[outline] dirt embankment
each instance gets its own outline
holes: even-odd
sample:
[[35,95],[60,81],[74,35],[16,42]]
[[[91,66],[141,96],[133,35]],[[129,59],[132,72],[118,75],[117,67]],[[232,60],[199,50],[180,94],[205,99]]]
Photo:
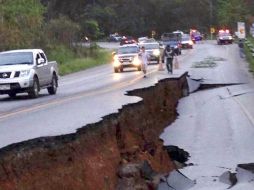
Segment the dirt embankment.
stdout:
[[59,189],[74,190],[112,190],[116,189],[122,179],[118,169],[124,165],[136,163],[146,160],[154,171],[158,173],[166,173],[174,169],[174,165],[167,153],[164,149],[162,141],[159,140],[159,136],[165,127],[175,120],[177,115],[176,108],[179,99],[185,94],[187,86],[186,74],[178,79],[165,79],[161,81],[155,86],[144,89],[134,90],[128,94],[144,98],[141,102],[124,106],[118,113],[107,116],[100,122],[82,127],[74,134],[55,137],[40,138],[12,145],[4,148],[0,150],[0,190],[54,190]]

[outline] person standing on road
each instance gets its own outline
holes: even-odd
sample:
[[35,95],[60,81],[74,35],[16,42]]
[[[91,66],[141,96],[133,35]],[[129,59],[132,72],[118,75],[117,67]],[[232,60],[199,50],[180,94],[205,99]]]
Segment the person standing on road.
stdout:
[[147,68],[148,63],[149,55],[145,50],[145,48],[143,45],[141,48],[141,53],[140,51],[139,55],[141,59],[142,65],[142,70],[144,74],[144,78],[146,78]]
[[170,45],[167,45],[165,49],[164,48],[163,56],[162,56],[164,61],[166,64],[166,66],[168,73],[173,73],[173,61],[174,57],[176,54],[173,47],[170,47]]
[[240,57],[243,58],[244,58],[244,44],[243,39],[239,39],[238,45],[240,49]]

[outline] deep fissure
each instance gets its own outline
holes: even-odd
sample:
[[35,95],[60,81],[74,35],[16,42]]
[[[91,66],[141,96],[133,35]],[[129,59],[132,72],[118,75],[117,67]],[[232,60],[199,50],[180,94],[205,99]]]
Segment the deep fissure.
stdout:
[[145,188],[155,189],[164,175],[171,171],[175,171],[176,167],[174,160],[185,164],[189,156],[188,153],[175,147],[163,147],[163,142],[158,138],[165,127],[170,125],[176,119],[177,115],[176,109],[179,99],[189,94],[188,93],[187,72],[177,79],[164,79],[152,87],[130,91],[128,95],[141,97],[143,100],[137,103],[126,105],[116,113],[106,116],[98,123],[90,124],[78,129],[77,133],[53,137],[44,137],[10,145],[0,150],[0,190],[7,190],[24,189],[28,190],[39,189],[84,189],[88,190],[99,189],[119,189],[123,190],[129,186],[139,186]]
[[[98,123],[90,124],[78,129],[77,133],[53,137],[44,137],[10,145],[0,150],[0,189],[8,190],[21,189],[31,190],[36,189],[84,189],[88,190],[99,189],[123,189],[132,186],[153,189],[159,184],[161,176],[175,169],[174,164],[163,147],[163,142],[158,138],[164,128],[174,121],[177,116],[176,107],[179,99],[186,95],[188,87],[186,80],[186,73],[176,79],[163,79],[154,86],[129,92],[128,95],[141,97],[143,100],[137,103],[126,105],[117,113],[106,116]],[[132,172],[128,171],[128,167]]]

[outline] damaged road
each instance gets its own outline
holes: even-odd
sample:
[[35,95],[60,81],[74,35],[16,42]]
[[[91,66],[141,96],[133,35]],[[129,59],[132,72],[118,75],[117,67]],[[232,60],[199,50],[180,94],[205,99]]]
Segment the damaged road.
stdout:
[[245,60],[239,57],[238,48],[234,45],[211,48],[210,52],[222,59],[208,68],[207,63],[203,69],[200,63],[197,68],[190,69],[189,74],[190,78],[188,80],[191,94],[187,97],[181,99],[178,105],[177,111],[179,115],[175,122],[165,129],[161,136],[165,146],[176,146],[183,150],[189,154],[188,161],[181,164],[179,169],[187,178],[196,182],[190,190],[221,190],[228,189],[239,190],[254,189],[253,173],[254,153],[253,145],[254,141],[254,84],[252,75],[248,71],[248,65]]
[[[21,106],[22,110],[10,110],[1,112],[0,118],[1,126],[1,139],[0,162],[0,189],[9,190],[24,189],[28,190],[39,189],[117,189],[121,190],[138,189],[179,190],[220,190],[230,188],[234,190],[253,189],[253,174],[254,152],[253,145],[254,127],[253,78],[249,75],[246,62],[239,57],[237,45],[217,46],[213,41],[200,44],[196,44],[194,49],[189,51],[180,58],[180,69],[174,71],[174,75],[169,76],[164,73],[153,74],[156,68],[154,67],[146,80],[132,72],[114,76],[105,74],[111,80],[118,80],[119,84],[106,81],[107,85],[102,87],[98,82],[93,89],[84,89],[76,94],[73,91],[71,97],[65,96],[68,91],[63,91],[58,100],[53,100],[49,105],[43,102],[47,97],[43,99],[31,109]],[[48,115],[52,116],[47,122],[34,126],[29,123],[33,120],[42,119]],[[71,114],[66,114],[66,110],[75,111]],[[5,101],[1,109],[8,107]],[[92,105],[96,118],[91,112]],[[83,80],[76,79],[81,85]],[[71,126],[68,125],[70,121],[74,121]],[[102,70],[109,69],[104,66]],[[24,117],[28,112],[30,116]],[[110,97],[112,101],[106,101]],[[19,122],[14,121],[19,118]],[[59,118],[63,120],[53,120]],[[95,77],[90,77],[99,80]]]

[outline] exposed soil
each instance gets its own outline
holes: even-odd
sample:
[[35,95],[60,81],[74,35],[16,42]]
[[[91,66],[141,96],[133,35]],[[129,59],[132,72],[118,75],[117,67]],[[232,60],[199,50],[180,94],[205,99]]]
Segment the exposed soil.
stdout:
[[[186,73],[178,79],[165,79],[161,81],[156,85],[148,88],[135,90],[128,93],[128,95],[142,97],[144,100],[138,103],[124,106],[118,113],[106,116],[101,122],[88,125],[81,128],[74,134],[52,137],[34,139],[24,142],[11,145],[0,150],[0,190],[54,190],[59,189],[74,190],[113,190],[119,187],[119,181],[123,181],[122,177],[127,174],[119,175],[119,167],[121,172],[128,168],[132,168],[135,174],[135,168],[148,168],[151,174],[163,174],[172,171],[175,167],[167,152],[163,147],[163,142],[158,138],[164,128],[174,121],[177,117],[176,108],[179,99],[186,94],[188,88]],[[143,176],[143,181],[139,182],[133,182],[143,184],[138,187],[133,189],[155,189],[154,185],[151,185],[147,178]],[[139,179],[142,179],[142,175],[138,175]],[[141,163],[141,165],[134,165]]]

